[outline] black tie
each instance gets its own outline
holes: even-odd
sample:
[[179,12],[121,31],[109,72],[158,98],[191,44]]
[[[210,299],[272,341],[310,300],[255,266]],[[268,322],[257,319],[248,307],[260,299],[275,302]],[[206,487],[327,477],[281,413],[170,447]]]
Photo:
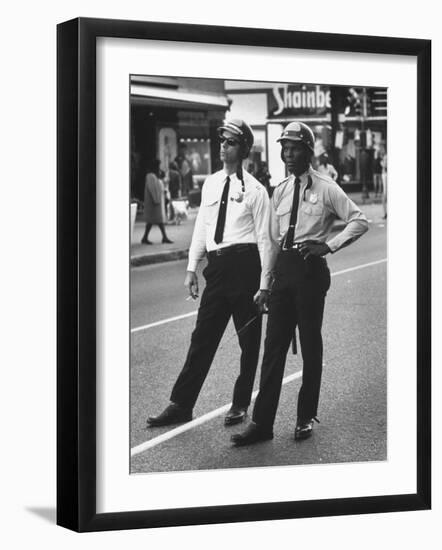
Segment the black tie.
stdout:
[[292,248],[294,243],[294,235],[297,217],[299,202],[300,182],[301,182],[300,178],[296,177],[295,182],[293,200],[288,230],[286,235],[284,248]]
[[228,175],[227,177],[221,198],[221,202],[219,210],[214,239],[217,244],[221,243],[223,239],[223,235],[224,231],[226,216],[227,206],[229,190],[230,178]]

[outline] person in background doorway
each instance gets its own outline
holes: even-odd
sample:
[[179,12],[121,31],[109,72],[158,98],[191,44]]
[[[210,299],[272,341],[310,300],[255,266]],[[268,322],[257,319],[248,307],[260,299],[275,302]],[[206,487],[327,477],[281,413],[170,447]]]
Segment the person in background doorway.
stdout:
[[192,170],[190,164],[186,158],[183,158],[181,163],[180,170],[182,181],[182,195],[188,197],[189,191],[193,189],[193,175]]
[[176,162],[171,162],[169,166],[169,189],[170,195],[172,200],[178,199],[180,194],[181,188],[181,175],[178,169]]
[[164,185],[159,176],[159,161],[155,159],[148,164],[145,180],[144,197],[144,213],[146,225],[144,234],[141,243],[149,245],[153,243],[147,239],[153,225],[158,225],[162,235],[162,243],[172,243],[166,233],[164,224],[166,220],[165,201],[165,192]]

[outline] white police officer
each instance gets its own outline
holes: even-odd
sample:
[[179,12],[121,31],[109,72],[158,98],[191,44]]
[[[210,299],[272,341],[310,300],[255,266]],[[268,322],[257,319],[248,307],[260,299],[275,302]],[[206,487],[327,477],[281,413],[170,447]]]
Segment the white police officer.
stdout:
[[[281,155],[290,175],[276,187],[271,201],[270,234],[273,245],[269,250],[270,257],[266,260],[269,266],[274,268],[274,282],[270,295],[268,289],[262,289],[256,299],[260,308],[268,307],[268,320],[259,391],[254,408],[252,421],[243,433],[233,435],[231,439],[235,446],[247,445],[272,438],[274,421],[278,405],[287,353],[297,326],[298,328],[303,361],[302,385],[298,396],[295,440],[304,439],[312,435],[313,421],[317,415],[322,369],[323,346],[321,334],[325,297],[330,285],[330,273],[324,256],[352,243],[368,229],[368,222],[365,216],[332,179],[313,170],[311,162],[314,152],[314,134],[308,126],[299,122],[292,122],[284,130],[278,140],[281,144]],[[338,218],[346,223],[345,228],[336,235],[332,235],[333,222]]]
[[220,144],[220,157],[223,162],[223,169],[208,177],[202,188],[201,204],[196,221],[190,249],[185,285],[193,298],[197,298],[199,290],[196,269],[200,260],[207,254],[208,264],[203,272],[206,282],[188,352],[183,368],[174,385],[170,398],[171,402],[159,416],[147,418],[147,423],[150,427],[163,426],[191,420],[193,408],[210,367],[222,336],[231,316],[237,331],[241,350],[240,371],[234,387],[232,406],[225,418],[225,425],[236,424],[244,419],[250,401],[258,360],[261,335],[261,317],[253,300],[259,288],[267,289],[270,281],[270,271],[264,264],[264,257],[271,258],[267,249],[270,245],[269,232],[269,199],[265,188],[250,174],[242,169],[242,162],[248,155],[253,144],[253,132],[244,120],[235,119],[227,122],[218,129]]

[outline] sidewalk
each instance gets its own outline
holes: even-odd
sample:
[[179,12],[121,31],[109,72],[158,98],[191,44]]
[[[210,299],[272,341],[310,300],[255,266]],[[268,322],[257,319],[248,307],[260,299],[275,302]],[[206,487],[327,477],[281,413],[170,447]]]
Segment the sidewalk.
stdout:
[[[187,259],[191,239],[198,208],[189,209],[189,217],[179,225],[170,224],[166,225],[166,231],[169,238],[174,243],[170,244],[161,244],[162,237],[158,227],[154,225],[149,235],[149,240],[154,244],[150,245],[141,244],[145,223],[141,220],[135,222],[133,239],[131,247],[131,266],[135,267],[152,264],[183,259]],[[383,222],[382,215],[383,214],[380,199],[374,198],[373,193],[370,193],[370,198],[362,201],[361,192],[347,194],[357,204],[358,204],[367,217],[370,223],[379,223]],[[336,225],[337,231],[344,223],[337,220]]]
[[173,242],[172,244],[162,244],[162,237],[158,226],[153,226],[149,235],[149,240],[154,244],[150,245],[141,244],[141,240],[144,234],[145,222],[141,220],[135,222],[132,245],[131,243],[131,266],[137,267],[139,266],[188,258],[188,251],[190,244],[198,208],[193,208],[189,210],[188,219],[182,221],[180,225],[168,224],[165,226],[167,235]]

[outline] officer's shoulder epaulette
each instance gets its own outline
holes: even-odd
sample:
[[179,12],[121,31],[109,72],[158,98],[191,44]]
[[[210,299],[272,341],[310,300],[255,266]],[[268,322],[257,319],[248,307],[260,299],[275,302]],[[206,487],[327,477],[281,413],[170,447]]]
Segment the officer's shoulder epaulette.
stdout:
[[290,179],[290,176],[289,176],[285,178],[279,182],[276,186],[276,188],[279,187],[285,183]]
[[332,178],[315,170],[311,170],[311,176],[315,179],[325,184],[332,184],[336,183]]
[[264,189],[265,191],[265,188],[254,176],[249,173],[245,171],[244,172],[244,181],[246,186],[250,186],[251,188],[259,191]]

